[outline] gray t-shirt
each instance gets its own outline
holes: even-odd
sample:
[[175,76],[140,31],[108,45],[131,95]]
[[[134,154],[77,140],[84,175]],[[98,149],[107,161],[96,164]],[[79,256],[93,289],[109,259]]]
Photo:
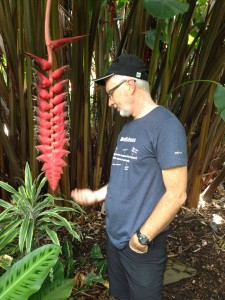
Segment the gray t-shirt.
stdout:
[[112,161],[110,179],[107,191],[106,202],[106,227],[107,233],[112,243],[119,249],[124,248],[134,233],[141,227],[165,192],[165,188],[162,176],[162,170],[176,166],[187,165],[186,140],[185,130],[177,118],[168,110],[161,106],[159,106],[143,117],[126,123],[118,137],[117,144]]

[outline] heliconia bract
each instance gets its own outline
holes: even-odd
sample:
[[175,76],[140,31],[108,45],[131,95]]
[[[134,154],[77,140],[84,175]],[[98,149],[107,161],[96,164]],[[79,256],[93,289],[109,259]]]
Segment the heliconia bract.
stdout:
[[28,52],[25,52],[26,54],[35,60],[40,67],[42,71],[46,71],[50,70],[52,66],[50,62],[33,54]]
[[61,78],[64,72],[64,71],[70,66],[66,65],[64,66],[63,66],[55,70],[51,73],[51,77],[56,80],[62,79]]

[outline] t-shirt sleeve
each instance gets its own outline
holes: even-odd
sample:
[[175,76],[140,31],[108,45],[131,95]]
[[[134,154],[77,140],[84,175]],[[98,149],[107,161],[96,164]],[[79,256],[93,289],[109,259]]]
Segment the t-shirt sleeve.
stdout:
[[184,129],[182,125],[178,119],[171,117],[161,124],[158,132],[156,146],[156,157],[161,169],[165,169],[177,166],[187,166],[187,153],[186,134]]

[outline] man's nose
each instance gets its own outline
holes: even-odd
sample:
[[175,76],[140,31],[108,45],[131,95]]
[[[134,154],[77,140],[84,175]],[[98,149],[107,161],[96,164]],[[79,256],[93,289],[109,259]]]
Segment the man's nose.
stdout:
[[114,102],[109,96],[108,103],[109,107],[111,107],[114,103]]

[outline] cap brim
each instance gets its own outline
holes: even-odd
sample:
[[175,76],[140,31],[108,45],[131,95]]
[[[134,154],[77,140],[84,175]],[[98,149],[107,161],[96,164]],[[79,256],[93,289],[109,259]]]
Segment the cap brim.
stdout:
[[93,81],[97,84],[103,86],[105,86],[105,80],[110,77],[114,75],[114,73],[107,75],[103,77],[94,79]]

